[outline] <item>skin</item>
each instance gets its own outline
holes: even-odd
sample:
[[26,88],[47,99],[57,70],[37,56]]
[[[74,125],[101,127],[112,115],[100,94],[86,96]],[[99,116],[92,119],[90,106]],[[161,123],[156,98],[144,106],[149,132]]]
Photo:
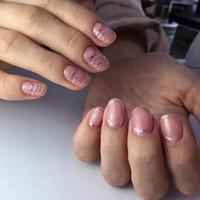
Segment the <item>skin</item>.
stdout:
[[[199,149],[192,132],[188,118],[191,112],[200,120],[200,112],[199,108],[200,104],[200,79],[187,68],[179,64],[167,54],[158,52],[145,54],[145,48],[144,39],[140,34],[132,32],[130,36],[127,32],[122,31],[119,35],[117,43],[105,51],[111,61],[111,66],[109,70],[97,75],[91,87],[87,97],[83,119],[75,133],[74,138],[74,149],[76,154],[79,159],[85,162],[91,162],[96,161],[101,155],[101,168],[103,176],[108,183],[113,186],[123,186],[131,179],[135,191],[146,200],[155,200],[160,199],[166,194],[168,186],[167,167],[169,170],[170,174],[177,189],[184,194],[189,195],[200,191],[200,160]],[[154,121],[154,128],[151,134],[142,137],[133,134],[131,130],[131,126],[130,114],[132,110],[141,106],[149,109],[153,115]],[[181,138],[177,142],[172,144],[168,141],[164,139],[160,126],[161,117],[172,114],[181,120],[183,133]],[[108,102],[115,97],[124,104],[125,112],[124,122],[119,128],[111,128],[106,125],[106,114],[108,107]],[[91,110],[99,106],[104,112],[100,126],[91,128],[88,124],[90,118]],[[168,126],[173,130],[173,125]]]
[[[74,1],[56,0],[47,1],[45,0],[5,0],[0,2],[0,65],[0,99],[9,100],[24,100],[37,99],[45,95],[47,88],[45,84],[27,77],[12,75],[2,71],[6,68],[4,62],[33,72],[38,74],[55,83],[70,89],[79,90],[87,86],[90,81],[90,75],[85,71],[96,73],[106,70],[109,66],[107,60],[104,56],[105,62],[96,68],[89,63],[86,59],[86,52],[89,47],[98,52],[98,47],[106,47],[113,43],[116,37],[115,33],[110,30],[98,16],[94,12],[95,8],[89,3],[79,4]],[[94,31],[96,32],[95,25],[101,23],[109,33],[109,39],[104,41],[95,36]],[[40,88],[36,95],[24,93],[23,86],[24,82],[36,83]],[[81,80],[81,84],[74,83],[65,76],[66,72],[65,70],[70,64],[76,72],[76,79]]]

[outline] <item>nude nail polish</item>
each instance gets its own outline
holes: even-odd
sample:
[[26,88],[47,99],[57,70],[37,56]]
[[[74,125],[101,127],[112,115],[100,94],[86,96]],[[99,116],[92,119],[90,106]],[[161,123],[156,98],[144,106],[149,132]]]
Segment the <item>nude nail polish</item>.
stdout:
[[88,74],[81,70],[76,67],[70,65],[68,66],[64,69],[64,76],[66,79],[67,80],[74,85],[81,88],[87,86],[88,84],[91,80],[90,76]]
[[96,23],[93,29],[93,33],[96,38],[100,41],[106,44],[110,44],[115,41],[116,37],[116,35],[114,31],[107,26],[99,22],[97,23]]
[[103,109],[101,108],[96,108],[92,110],[90,114],[89,121],[88,120],[89,127],[94,128],[99,128],[101,126],[103,118]]
[[21,88],[24,94],[37,97],[43,96],[46,92],[46,86],[43,84],[35,81],[31,82],[28,81],[23,83]]
[[85,62],[96,71],[98,72],[103,71],[109,67],[109,62],[107,58],[97,49],[92,47],[88,47],[85,52],[84,57]]
[[137,107],[139,108],[134,109],[132,113],[131,123],[132,125],[132,130],[133,134],[140,136],[148,135],[152,133],[153,132],[154,124],[154,119],[149,109],[141,107]]
[[165,139],[170,143],[176,143],[180,141],[182,139],[183,135],[183,131],[182,122],[179,115],[174,114],[170,114],[162,117],[160,121],[161,131]]
[[118,99],[112,99],[108,104],[106,110],[106,123],[108,127],[113,128],[119,128],[123,125],[125,113],[124,115],[124,104]]

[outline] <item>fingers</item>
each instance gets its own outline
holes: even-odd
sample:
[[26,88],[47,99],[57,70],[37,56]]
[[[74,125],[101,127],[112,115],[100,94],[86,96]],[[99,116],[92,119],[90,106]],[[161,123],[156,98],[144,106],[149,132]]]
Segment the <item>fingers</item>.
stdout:
[[30,78],[19,76],[8,74],[2,71],[0,71],[0,99],[13,101],[16,100],[32,100],[40,98],[46,94],[47,89],[46,85],[38,81],[34,80]]
[[92,11],[94,10],[87,9],[89,5],[89,8],[92,8],[91,3],[90,6],[87,2],[87,6],[85,7],[73,1],[57,0],[52,0],[48,1],[44,0],[6,0],[9,2],[17,2],[27,4],[29,4],[41,7],[47,10],[60,19],[65,23],[78,30],[87,36],[96,44],[103,47],[107,46],[114,42],[116,38],[116,34],[107,26],[103,23],[101,19]]
[[135,191],[145,199],[148,200],[160,200],[165,194],[167,190],[168,186],[166,174],[164,164],[162,149],[160,141],[159,133],[159,129],[156,121],[148,109],[139,107],[133,111],[129,126],[128,141],[128,153],[129,163],[131,168],[132,174],[131,176]]
[[99,156],[100,150],[100,136],[101,126],[103,118],[103,115],[104,109],[99,107],[96,107],[91,110],[83,119],[81,123],[75,133],[73,143],[74,141],[74,150],[76,155],[81,161],[88,162],[92,162],[97,160]]
[[3,29],[0,28],[0,60],[3,60],[8,63],[31,71],[40,75],[55,83],[71,89],[78,90],[83,88],[89,84],[90,80],[90,76],[85,72],[80,69],[74,65],[69,61],[63,57],[57,54],[50,51],[46,50],[35,43],[21,34],[14,31]]
[[[87,37],[77,30],[71,27],[60,20],[43,9],[38,7],[21,4],[0,2],[0,26],[4,28],[11,29],[22,33],[32,39],[48,47],[58,53],[66,57],[74,63],[82,67],[88,71],[93,72],[98,72],[103,71],[107,69],[109,65],[108,59],[103,55]],[[65,14],[66,16],[66,9]]]
[[200,192],[200,158],[199,149],[197,144],[194,138],[188,119],[185,118],[178,115],[173,114],[169,114],[162,117],[160,122],[162,135],[163,135],[163,142],[166,156],[166,160],[168,164],[169,169],[170,169],[175,186],[183,193],[187,195],[190,195],[197,192]]
[[104,115],[103,123],[101,133],[101,167],[103,175],[106,181],[110,184],[114,186],[123,186],[129,182],[130,178],[130,168],[128,163],[127,144],[127,118],[124,105],[119,99],[112,99],[108,104],[105,110]]

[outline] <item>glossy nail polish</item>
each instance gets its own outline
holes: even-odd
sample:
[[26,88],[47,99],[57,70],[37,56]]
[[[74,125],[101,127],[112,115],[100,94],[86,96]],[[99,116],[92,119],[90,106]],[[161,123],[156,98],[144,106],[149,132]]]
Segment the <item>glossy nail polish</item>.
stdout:
[[96,23],[93,29],[93,33],[96,38],[100,41],[106,44],[111,44],[116,39],[116,35],[114,31],[107,26],[99,22],[97,23]]
[[132,133],[136,135],[141,136],[147,135],[152,133],[154,128],[154,119],[149,109],[141,107],[137,107],[139,108],[134,109],[132,113],[131,123],[132,125]]
[[109,62],[107,58],[97,49],[92,47],[88,47],[85,52],[84,57],[85,62],[96,71],[98,72],[103,71],[107,68],[109,67]]
[[108,104],[106,110],[106,122],[108,127],[113,128],[119,128],[123,125],[124,119],[124,104],[118,99],[112,99]]
[[88,84],[91,80],[90,76],[88,74],[81,70],[76,67],[70,65],[68,66],[64,69],[64,76],[66,79],[67,80],[74,85],[81,88],[87,86]]
[[179,115],[174,114],[170,114],[162,117],[160,121],[161,131],[165,139],[170,143],[176,143],[180,141],[182,139],[183,135],[183,131],[182,122]]
[[99,128],[101,126],[103,118],[103,112],[104,112],[102,108],[96,108],[91,111],[88,123],[89,127],[94,128]]
[[33,96],[39,97],[44,95],[46,92],[46,86],[43,84],[35,81],[31,82],[28,81],[23,83],[21,88],[24,94],[28,95]]

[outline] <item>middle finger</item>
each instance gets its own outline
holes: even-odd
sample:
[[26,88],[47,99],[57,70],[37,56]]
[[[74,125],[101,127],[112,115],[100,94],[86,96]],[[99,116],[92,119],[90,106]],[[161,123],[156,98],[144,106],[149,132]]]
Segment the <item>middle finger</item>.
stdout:
[[128,141],[128,154],[130,167],[132,172],[132,176],[131,176],[135,191],[139,194],[145,199],[150,200],[157,200],[162,198],[165,194],[167,190],[167,179],[164,165],[164,161],[158,128],[159,127],[148,109],[139,107],[133,111],[129,126]]

